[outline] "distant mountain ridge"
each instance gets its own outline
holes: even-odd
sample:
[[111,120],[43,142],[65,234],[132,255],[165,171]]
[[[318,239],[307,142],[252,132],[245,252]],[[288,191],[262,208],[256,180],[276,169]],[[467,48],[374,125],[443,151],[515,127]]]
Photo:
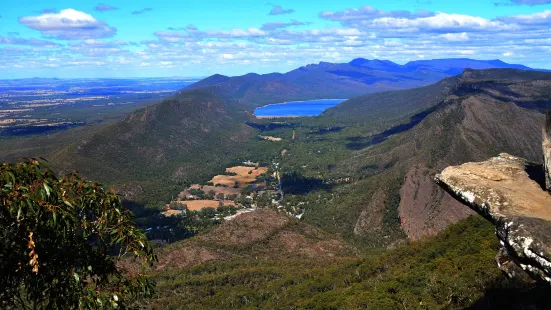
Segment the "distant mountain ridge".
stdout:
[[509,64],[499,60],[477,60],[465,58],[424,60],[411,61],[403,66],[387,60],[357,58],[347,63],[337,63],[321,62],[317,64],[310,64],[285,73],[256,74],[252,73],[240,76],[230,77],[218,74],[206,78],[187,87],[186,90],[214,86],[221,89],[249,108],[257,107],[265,104],[296,100],[328,99],[335,98],[350,98],[376,92],[414,88],[429,85],[448,77],[460,74],[466,69],[483,69],[504,68],[528,70],[536,70],[520,64]]
[[379,60],[377,59],[371,60],[360,58],[352,60],[349,64],[355,66],[390,72],[413,72],[421,70],[428,70],[454,75],[460,74],[466,68],[479,70],[483,69],[500,68],[506,68],[528,70],[535,70],[531,68],[520,64],[512,64],[506,63],[498,59],[492,60],[478,60],[466,58],[437,59],[427,60],[421,60],[411,61],[403,65],[400,65],[388,60]]

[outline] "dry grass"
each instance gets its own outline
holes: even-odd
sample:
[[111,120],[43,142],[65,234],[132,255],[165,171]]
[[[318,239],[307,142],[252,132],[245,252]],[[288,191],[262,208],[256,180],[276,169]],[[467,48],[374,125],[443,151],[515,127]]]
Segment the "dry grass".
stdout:
[[[177,201],[177,203],[179,203],[183,205],[186,205],[188,210],[192,211],[196,211],[200,210],[204,208],[217,208],[221,205],[219,204],[222,203],[222,205],[234,205],[236,204],[232,201],[226,200],[222,201],[210,200],[190,200],[186,201]],[[168,210],[167,212],[171,211],[172,210]]]
[[185,268],[197,265],[211,260],[224,261],[234,258],[243,259],[273,259],[293,257],[302,258],[345,257],[356,256],[356,250],[345,243],[340,237],[331,235],[319,229],[298,221],[269,209],[260,209],[252,212],[243,213],[224,223],[211,231],[199,235],[193,238],[172,244],[160,250],[158,254],[159,262],[154,269],[161,270],[176,268]]
[[[234,186],[235,182],[238,182],[239,186],[242,187],[246,186],[255,182],[257,177],[262,174],[268,171],[268,168],[264,167],[260,167],[256,170],[254,167],[240,166],[234,166],[236,167],[227,168],[225,172],[232,172],[238,174],[234,176],[226,175],[218,175],[213,178],[210,182],[217,184],[228,185],[226,186],[230,187]],[[253,173],[249,174],[250,170]]]
[[[206,193],[214,191],[216,195],[223,194],[227,197],[235,194],[239,195],[241,193],[241,189],[255,183],[258,176],[267,172],[269,168],[263,167],[235,166],[226,169],[226,172],[237,174],[233,176],[227,175],[217,175],[210,181],[214,184],[220,184],[228,186],[202,186],[198,184],[193,185],[188,189],[199,189]],[[174,201],[181,204],[185,204],[190,211],[196,211],[205,208],[216,208],[220,205],[220,201],[216,200],[187,200],[183,201]],[[169,217],[179,211],[170,209],[164,213]],[[190,194],[187,190],[180,193],[179,197],[182,199]],[[221,202],[224,205],[236,205],[233,201],[225,200]],[[260,186],[266,186],[265,182],[257,183]],[[239,186],[238,188],[234,188],[235,182],[237,182]]]

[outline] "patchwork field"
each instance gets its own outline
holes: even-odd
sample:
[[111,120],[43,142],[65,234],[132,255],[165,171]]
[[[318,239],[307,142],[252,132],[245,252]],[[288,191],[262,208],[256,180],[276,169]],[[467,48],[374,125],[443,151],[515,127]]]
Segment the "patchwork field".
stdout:
[[269,168],[263,167],[259,167],[255,169],[255,167],[239,166],[228,168],[226,170],[227,173],[234,173],[237,175],[218,175],[213,178],[210,182],[217,184],[227,185],[229,187],[233,187],[236,181],[240,187],[249,185],[255,182],[258,176],[267,172]]
[[234,205],[236,204],[232,201],[226,200],[221,201],[213,200],[190,200],[186,201],[179,201],[177,202],[181,204],[187,206],[188,210],[193,211],[202,210],[200,209],[207,208],[217,208],[221,205],[229,206],[230,205]]
[[[226,168],[226,173],[236,175],[216,175],[208,182],[215,185],[205,185],[195,184],[181,192],[177,200],[172,202],[186,205],[188,210],[193,211],[197,211],[206,208],[217,208],[221,204],[227,206],[233,205],[238,206],[235,202],[230,200],[208,199],[196,199],[201,197],[192,194],[194,190],[200,190],[206,194],[213,192],[215,198],[220,194],[224,195],[226,199],[231,196],[236,195],[240,195],[242,190],[250,185],[266,186],[266,182],[257,182],[257,177],[267,172],[269,168],[263,167],[237,166]],[[172,209],[167,205],[168,209],[163,213],[168,216],[180,213],[182,211]],[[238,186],[234,187],[237,181]]]

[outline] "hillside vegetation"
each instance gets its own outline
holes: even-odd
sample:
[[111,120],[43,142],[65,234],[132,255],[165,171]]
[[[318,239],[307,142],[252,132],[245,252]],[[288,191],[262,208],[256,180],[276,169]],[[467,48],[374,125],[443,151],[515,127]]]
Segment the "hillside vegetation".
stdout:
[[470,306],[476,309],[520,308],[529,306],[550,307],[549,301],[545,296],[550,293],[549,289],[537,289],[529,291],[508,290],[514,285],[503,277],[495,266],[494,256],[499,243],[493,234],[493,226],[480,217],[476,216],[455,224],[436,237],[418,242],[393,250],[360,258],[349,257],[306,259],[295,258],[279,259],[236,259],[224,263],[216,262],[204,264],[192,268],[178,270],[170,269],[153,274],[158,283],[158,294],[148,306],[153,309],[197,309],[201,308],[218,309],[241,308],[286,309],[402,309],[462,309]]
[[[217,172],[222,172],[225,167],[247,158],[246,147],[254,130],[245,124],[251,115],[235,104],[232,99],[223,94],[212,89],[202,89],[192,91],[182,92],[158,104],[135,111],[120,121],[104,126],[93,128],[82,134],[78,134],[71,140],[66,133],[59,133],[65,146],[50,150],[42,143],[52,139],[54,147],[60,145],[50,137],[39,137],[15,145],[19,154],[46,157],[56,169],[66,172],[76,169],[88,178],[115,185],[124,198],[153,206],[162,204],[169,201],[171,196],[183,189],[184,185],[199,182],[209,178]],[[33,148],[25,148],[30,143]]]

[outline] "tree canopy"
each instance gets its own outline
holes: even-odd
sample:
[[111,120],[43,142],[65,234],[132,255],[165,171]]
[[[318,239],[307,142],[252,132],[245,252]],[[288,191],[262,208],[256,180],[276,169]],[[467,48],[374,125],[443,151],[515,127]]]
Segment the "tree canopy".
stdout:
[[28,159],[14,164],[4,163],[0,166],[0,267],[3,275],[0,279],[0,308],[79,308],[83,309],[104,308],[126,308],[142,298],[152,296],[154,285],[151,280],[138,272],[130,273],[123,268],[122,260],[137,259],[144,265],[153,263],[156,259],[144,233],[134,226],[132,212],[123,209],[120,197],[113,192],[104,190],[99,184],[86,181],[74,172],[60,179],[42,162],[36,159]]

